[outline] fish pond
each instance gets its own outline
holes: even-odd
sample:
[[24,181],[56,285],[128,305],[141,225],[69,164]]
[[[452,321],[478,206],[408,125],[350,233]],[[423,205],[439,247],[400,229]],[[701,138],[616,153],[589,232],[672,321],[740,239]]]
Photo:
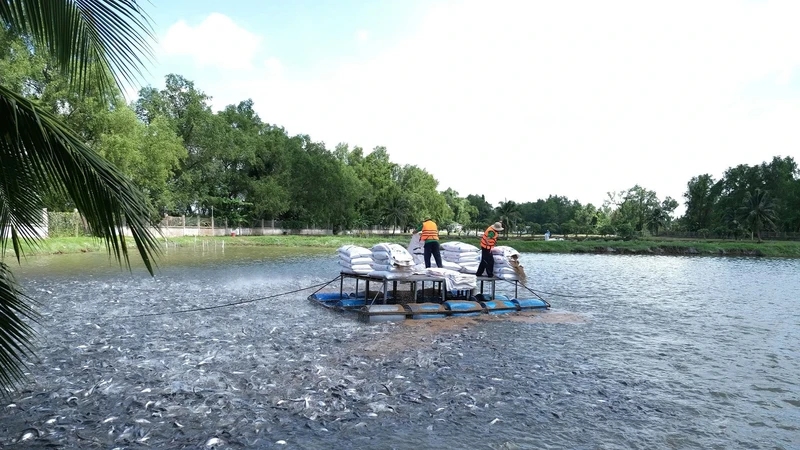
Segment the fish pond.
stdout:
[[[36,359],[30,362],[29,382],[0,404],[0,448],[132,448],[193,449],[283,448],[690,449],[800,449],[800,260],[755,258],[522,254],[530,285],[553,305],[547,312],[367,324],[309,303],[309,290],[274,296],[332,280],[339,273],[334,249],[188,247],[168,250],[154,278],[139,268],[127,272],[100,253],[33,257],[14,269],[19,282],[40,305]],[[178,310],[211,308],[182,314]]]

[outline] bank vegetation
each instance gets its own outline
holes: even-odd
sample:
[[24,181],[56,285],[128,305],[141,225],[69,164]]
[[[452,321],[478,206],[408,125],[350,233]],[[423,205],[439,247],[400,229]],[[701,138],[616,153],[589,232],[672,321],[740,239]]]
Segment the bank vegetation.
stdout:
[[[585,254],[636,255],[726,256],[788,257],[793,258],[800,257],[800,241],[765,241],[760,243],[746,240],[731,240],[709,239],[701,240],[668,238],[627,240],[619,238],[583,237],[544,241],[541,236],[502,238],[497,245],[508,245],[524,253],[562,253]],[[410,239],[409,235],[391,235],[362,237],[343,235],[311,236],[286,235],[262,236],[189,237],[162,239],[162,246],[166,249],[216,246],[216,248],[246,246],[263,246],[329,248],[333,250],[343,245],[351,244],[367,247],[383,242],[391,242],[406,246]],[[105,243],[101,240],[88,237],[50,238],[37,242],[36,246],[23,248],[24,254],[30,256],[76,253],[105,252]],[[479,246],[479,239],[472,236],[442,235],[442,242],[457,240]]]

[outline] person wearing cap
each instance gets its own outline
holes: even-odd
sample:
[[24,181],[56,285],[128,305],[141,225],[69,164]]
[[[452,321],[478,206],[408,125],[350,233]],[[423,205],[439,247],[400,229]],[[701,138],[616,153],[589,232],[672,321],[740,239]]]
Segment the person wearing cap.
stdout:
[[438,228],[435,222],[427,217],[417,229],[420,234],[420,239],[423,243],[424,261],[426,269],[431,267],[431,256],[433,255],[438,268],[443,268],[440,251]]
[[498,221],[486,229],[481,240],[481,260],[477,270],[476,276],[482,276],[485,269],[488,277],[493,278],[494,260],[491,250],[495,245],[500,231],[503,231],[502,223]]

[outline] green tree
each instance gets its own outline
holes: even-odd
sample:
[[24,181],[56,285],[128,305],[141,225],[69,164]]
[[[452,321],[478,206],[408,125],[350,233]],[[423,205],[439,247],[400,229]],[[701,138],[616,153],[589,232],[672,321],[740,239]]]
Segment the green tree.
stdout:
[[617,235],[622,237],[627,240],[632,238],[635,233],[634,227],[629,223],[625,222],[620,224],[616,227],[615,227]]
[[556,234],[560,232],[560,228],[558,224],[554,222],[548,222],[543,225],[545,232],[549,231],[552,234]]
[[397,170],[398,178],[395,188],[400,190],[409,203],[409,214],[407,218],[410,222],[416,224],[429,217],[441,225],[447,225],[453,221],[453,212],[448,205],[445,195],[437,190],[438,182],[430,173],[416,166],[407,165]]
[[776,218],[773,204],[766,191],[757,188],[743,201],[743,205],[739,210],[742,221],[748,226],[751,233],[751,240],[754,233],[757,238],[758,242],[762,242],[761,236],[761,232],[765,227],[770,228],[774,228]]
[[519,224],[522,220],[518,204],[516,202],[509,200],[501,201],[499,206],[496,208],[495,213],[503,223],[503,234],[508,237],[509,232],[513,231]]
[[176,136],[165,117],[158,116],[148,125],[138,120],[133,110],[119,103],[115,109],[98,113],[95,131],[97,138],[93,146],[97,152],[125,174],[135,185],[145,193],[158,216],[175,208],[173,194],[169,183],[182,160],[186,157],[187,153],[179,137]]
[[449,188],[442,193],[448,206],[449,206],[453,214],[453,220],[449,223],[439,225],[447,229],[448,233],[457,229],[463,229],[470,224],[477,215],[478,211],[466,198],[459,197],[459,193],[451,188]]
[[289,144],[291,167],[291,180],[289,191],[291,198],[290,207],[284,216],[292,220],[298,220],[306,224],[329,227],[337,231],[342,229],[357,217],[355,206],[358,198],[358,185],[353,171],[342,164],[322,143],[314,142],[306,135],[291,137]]
[[560,227],[561,231],[565,237],[569,234],[575,233],[576,237],[579,231],[579,227],[575,220],[571,219],[568,222],[562,223]]
[[575,219],[578,212],[583,208],[579,202],[569,200],[567,197],[550,195],[546,200],[540,199],[533,203],[529,202],[525,203],[519,205],[519,210],[523,220],[530,222],[545,223],[563,223],[571,219]]
[[383,219],[385,223],[392,226],[392,234],[394,235],[398,226],[401,226],[406,223],[410,212],[410,206],[408,200],[399,193],[395,193],[389,200],[383,212]]
[[648,228],[653,235],[658,235],[659,229],[664,228],[667,224],[670,218],[668,212],[660,206],[654,208],[650,211],[650,215],[648,219]]
[[230,203],[224,199],[231,199],[231,190],[226,183],[225,165],[232,162],[230,157],[234,141],[229,125],[223,116],[213,114],[209,104],[211,98],[195,87],[193,82],[175,74],[170,74],[165,77],[165,88],[160,91],[151,87],[141,89],[134,107],[139,119],[148,125],[159,117],[164,117],[170,124],[175,133],[180,137],[187,152],[187,156],[170,181],[175,208],[174,212],[180,214],[199,213],[208,215],[213,204]]
[[[0,254],[4,254],[9,242],[18,261],[22,254],[22,243],[35,241],[37,237],[34,227],[41,220],[42,192],[61,191],[72,200],[86,220],[93,234],[105,240],[109,253],[129,264],[126,236],[122,232],[123,223],[129,227],[139,253],[149,271],[153,271],[151,257],[158,252],[158,243],[149,231],[147,200],[122,173],[96,154],[73,132],[39,103],[30,100],[0,81],[0,235]],[[19,36],[29,36],[33,54],[51,55],[76,92],[86,92],[93,85],[103,94],[109,94],[116,83],[134,80],[142,59],[149,54],[150,27],[144,14],[135,2],[83,2],[64,0],[11,0],[0,2],[0,21],[5,29]],[[23,379],[24,357],[32,353],[31,337],[33,333],[25,318],[35,319],[36,313],[30,299],[23,294],[6,263],[0,261],[0,352],[0,385],[7,390]]]
[[733,230],[739,227],[737,223],[740,215],[739,210],[756,189],[764,189],[763,177],[759,168],[743,164],[727,169],[722,178],[718,183],[720,194],[714,209],[714,221],[708,229],[716,228],[717,224],[724,225]]
[[769,163],[765,162],[760,165],[760,171],[763,178],[763,189],[770,193],[770,199],[773,205],[776,218],[775,227],[781,231],[795,231],[800,230],[800,200],[798,188],[800,184],[799,176],[800,170],[792,157],[781,158],[776,156]]
[[477,216],[473,216],[473,220],[476,225],[475,230],[482,232],[493,222],[492,217],[493,217],[494,209],[490,203],[486,201],[484,195],[477,195],[469,194],[466,198],[471,205],[477,210]]
[[673,220],[673,215],[675,210],[679,205],[678,201],[674,199],[670,196],[667,196],[661,203],[661,209],[667,214],[669,223]]
[[616,232],[615,228],[609,223],[605,223],[605,224],[599,226],[598,229],[598,233],[602,236],[604,237],[608,235],[614,235]]
[[30,40],[13,33],[6,27],[0,27],[0,78],[4,87],[22,95],[28,96],[34,93],[40,93],[44,79],[44,75],[47,71],[48,61],[45,53],[41,52],[34,53],[29,50],[32,45]]
[[363,156],[363,150],[357,147],[349,155],[348,164],[354,168],[357,178],[365,183],[366,189],[358,207],[359,212],[365,217],[370,225],[376,225],[382,221],[381,212],[385,210],[398,181],[399,166],[391,161],[389,155],[385,147],[377,146],[367,156]]
[[255,219],[266,219],[273,220],[289,210],[291,199],[290,195],[291,177],[291,162],[287,154],[286,147],[289,139],[285,131],[281,128],[273,126],[265,125],[260,132],[260,142],[256,147],[254,156],[245,169],[248,175],[247,180],[247,185],[244,189],[244,194],[248,202],[253,205],[253,215]]
[[706,174],[694,177],[687,183],[687,190],[684,194],[686,210],[684,217],[689,231],[696,231],[702,228],[710,228],[712,224],[714,207],[719,197],[720,189],[711,175]]
[[590,203],[586,205],[576,208],[574,214],[574,222],[576,223],[577,229],[576,233],[593,234],[598,222],[598,212],[595,206]]
[[612,213],[611,218],[612,224],[619,230],[619,225],[626,223],[630,224],[636,232],[640,232],[645,229],[648,223],[654,209],[661,204],[655,192],[646,189],[638,185],[636,185],[626,191],[622,191],[615,193],[608,193],[608,203],[617,207]]

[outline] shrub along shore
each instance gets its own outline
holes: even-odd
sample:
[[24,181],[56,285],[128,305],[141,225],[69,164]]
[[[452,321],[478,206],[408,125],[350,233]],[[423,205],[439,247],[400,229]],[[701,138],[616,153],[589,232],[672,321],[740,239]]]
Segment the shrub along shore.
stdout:
[[[584,238],[546,241],[537,239],[513,237],[499,240],[498,245],[509,245],[521,252],[544,253],[574,253],[587,254],[658,255],[755,256],[778,257],[800,257],[800,242],[788,241],[769,241],[761,242],[737,240],[677,240],[665,239],[619,240],[595,238]],[[362,237],[348,235],[326,236],[310,236],[288,235],[276,236],[194,237],[171,238],[163,240],[166,246],[187,247],[215,242],[229,246],[273,246],[327,248],[335,249],[347,243],[367,247],[383,242],[391,242],[407,246],[409,235],[399,235]],[[39,241],[36,247],[24,247],[24,255],[34,255],[89,252],[105,252],[105,245],[103,241],[89,237],[55,238]],[[479,239],[473,236],[443,236],[440,241],[460,241],[479,246]],[[13,258],[13,252],[8,245],[4,258]],[[131,239],[129,247],[132,254],[136,252]]]

